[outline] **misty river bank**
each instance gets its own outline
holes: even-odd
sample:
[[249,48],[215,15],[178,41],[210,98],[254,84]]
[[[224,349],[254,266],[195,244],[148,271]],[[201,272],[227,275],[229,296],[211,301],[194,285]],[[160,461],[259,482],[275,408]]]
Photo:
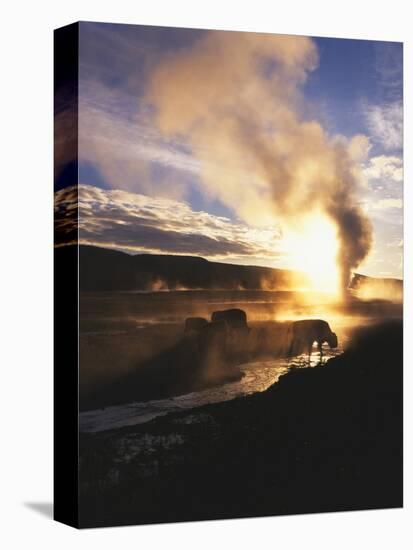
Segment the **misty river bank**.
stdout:
[[140,425],[93,434],[80,434],[80,505],[85,525],[144,523],[280,514],[395,507],[402,506],[402,322],[389,321],[357,330],[343,354],[318,367],[292,369],[264,392],[158,418]]
[[[351,336],[352,328],[386,318],[400,318],[401,305],[378,301],[365,302],[354,299],[346,305],[330,303],[324,294],[283,291],[185,291],[152,293],[110,292],[82,294],[80,301],[80,338],[79,342],[80,364],[80,408],[82,412],[130,403],[160,400],[213,388],[225,384],[242,382],[245,372],[239,366],[249,362],[266,362],[285,358],[289,348],[288,329],[292,320],[303,318],[319,318],[327,320],[338,335],[339,343],[343,344]],[[228,308],[240,308],[246,311],[251,330],[246,339],[235,346],[237,352],[225,365],[212,362],[206,368],[197,361],[197,347],[195,338],[184,334],[184,319],[190,316],[210,317],[213,311]],[[280,364],[281,369],[286,366],[285,361]],[[262,383],[257,376],[258,387]]]
[[328,349],[324,350],[322,359],[318,352],[313,352],[309,362],[307,353],[292,358],[286,357],[276,359],[250,362],[237,366],[241,376],[234,376],[234,380],[228,380],[224,383],[212,385],[193,392],[167,398],[141,402],[135,401],[121,405],[110,406],[103,409],[80,412],[79,428],[81,432],[96,432],[114,429],[125,426],[131,426],[148,422],[154,418],[185,410],[197,409],[203,405],[222,402],[264,391],[278,381],[280,377],[291,369],[313,367],[317,366],[342,353],[342,347],[332,350]]

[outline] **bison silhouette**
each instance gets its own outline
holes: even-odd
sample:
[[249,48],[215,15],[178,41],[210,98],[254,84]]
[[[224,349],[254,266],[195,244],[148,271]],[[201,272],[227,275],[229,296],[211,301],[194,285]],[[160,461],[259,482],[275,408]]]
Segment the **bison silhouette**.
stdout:
[[248,328],[247,321],[247,317],[246,312],[240,309],[235,308],[219,311],[214,311],[212,314],[211,319],[213,322],[218,321],[225,321],[230,329],[240,329]]
[[200,317],[188,317],[185,321],[185,332],[192,332],[190,331],[198,332],[205,328],[208,324],[208,323],[207,319]]
[[311,319],[293,322],[290,331],[290,350],[289,355],[292,356],[304,353],[308,353],[310,359],[313,345],[316,342],[321,355],[322,355],[322,344],[327,342],[330,348],[336,348],[338,345],[337,335],[331,329],[329,325],[326,321],[316,319],[311,321]]

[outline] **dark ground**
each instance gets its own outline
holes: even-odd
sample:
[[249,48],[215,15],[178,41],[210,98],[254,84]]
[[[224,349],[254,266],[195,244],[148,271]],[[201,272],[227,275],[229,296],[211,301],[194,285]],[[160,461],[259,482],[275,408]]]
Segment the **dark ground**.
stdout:
[[147,424],[94,435],[82,435],[80,442],[80,524],[84,527],[229,518],[286,514],[401,507],[403,503],[402,482],[402,322],[393,321],[360,330],[345,353],[320,367],[291,371],[264,393],[224,403],[205,406],[194,411],[156,419]]

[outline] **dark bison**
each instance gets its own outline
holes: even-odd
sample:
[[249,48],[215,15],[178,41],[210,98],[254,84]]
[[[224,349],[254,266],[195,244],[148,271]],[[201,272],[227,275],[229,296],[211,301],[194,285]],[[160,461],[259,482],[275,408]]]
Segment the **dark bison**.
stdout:
[[223,321],[214,321],[204,326],[198,333],[198,343],[201,360],[204,367],[210,367],[214,365],[217,368],[223,367],[226,362],[227,358],[227,337],[228,333],[227,324]]
[[214,342],[220,342],[225,343],[227,336],[227,324],[223,321],[212,321],[211,323],[207,323],[200,332],[200,336],[202,340],[209,343],[213,341]]
[[331,348],[336,348],[338,344],[338,341],[336,333],[332,332],[328,323],[322,320],[301,320],[292,323],[291,332],[290,356],[308,352],[307,353],[311,356],[312,348],[315,341],[321,354],[322,352],[322,347],[323,343],[328,343]]
[[248,328],[247,321],[247,316],[244,310],[234,308],[220,311],[216,311],[212,313],[211,319],[213,322],[218,321],[225,321],[230,329]]
[[208,325],[208,323],[207,319],[199,317],[190,317],[185,320],[185,332],[188,332],[193,331],[197,332],[201,331],[204,327]]

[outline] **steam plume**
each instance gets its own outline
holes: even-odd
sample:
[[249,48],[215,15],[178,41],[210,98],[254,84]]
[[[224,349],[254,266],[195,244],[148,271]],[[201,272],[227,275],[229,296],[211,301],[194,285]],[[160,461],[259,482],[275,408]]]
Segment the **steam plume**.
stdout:
[[318,56],[315,42],[305,37],[212,31],[205,34],[192,48],[170,56],[154,69],[145,99],[154,107],[156,124],[163,135],[171,139],[183,139],[201,162],[201,174],[206,194],[221,200],[250,224],[274,224],[274,215],[288,224],[298,224],[302,213],[321,212],[334,222],[340,242],[339,259],[343,289],[347,287],[350,273],[367,255],[371,245],[372,234],[370,223],[357,203],[357,193],[361,180],[360,162],[369,150],[366,136],[356,136],[350,140],[337,136],[331,138],[317,120],[303,117],[304,103],[301,90],[309,72],[317,66]]

